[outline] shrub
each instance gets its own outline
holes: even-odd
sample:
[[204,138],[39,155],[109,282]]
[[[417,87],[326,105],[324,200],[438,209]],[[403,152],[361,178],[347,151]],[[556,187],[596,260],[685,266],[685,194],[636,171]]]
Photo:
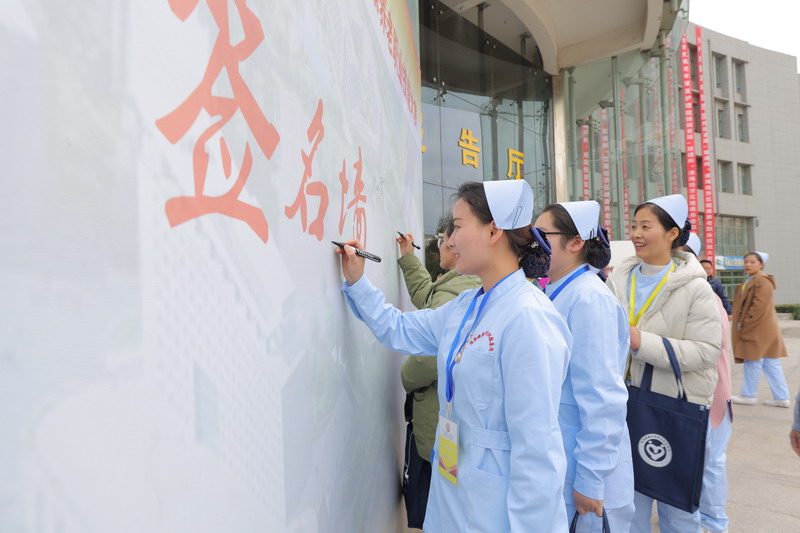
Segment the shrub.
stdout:
[[782,305],[775,305],[776,312],[781,313],[792,313],[794,320],[800,320],[800,304],[786,304]]

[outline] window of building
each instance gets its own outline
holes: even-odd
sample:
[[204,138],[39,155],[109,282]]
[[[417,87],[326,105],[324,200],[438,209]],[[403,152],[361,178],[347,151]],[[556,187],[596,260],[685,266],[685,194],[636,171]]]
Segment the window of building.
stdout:
[[720,192],[731,193],[735,192],[734,178],[732,164],[731,162],[719,160],[717,164],[718,187]]
[[[715,251],[717,258],[716,276],[722,283],[727,293],[728,297],[732,299],[736,285],[741,284],[746,277],[740,261],[745,254],[752,250],[751,236],[752,218],[718,215],[715,220]],[[724,268],[720,269],[720,262]]]
[[697,50],[695,46],[689,44],[689,55],[690,63],[691,79],[693,88],[697,86],[698,72],[697,54]]
[[716,128],[716,135],[721,138],[730,138],[730,131],[728,115],[728,102],[720,99],[716,99],[715,104],[716,114],[715,118],[716,122],[715,126]]
[[747,115],[747,108],[740,106],[736,106],[736,118],[737,136],[737,140],[741,142],[749,142],[748,126]]
[[738,167],[739,179],[741,191],[741,194],[748,195],[753,195],[752,183],[751,170],[751,165],[747,165],[739,164]]
[[704,188],[703,170],[702,161],[702,156],[698,156],[696,159],[696,177],[697,175],[696,181],[697,181],[696,185],[696,189],[701,190]]
[[701,124],[700,109],[699,102],[695,102],[692,104],[692,108],[694,120],[694,129],[696,133],[701,133]]
[[746,86],[745,63],[741,61],[733,60],[735,92],[738,100],[744,100],[746,95]]
[[714,82],[716,88],[724,91],[727,87],[727,79],[726,56],[714,54]]

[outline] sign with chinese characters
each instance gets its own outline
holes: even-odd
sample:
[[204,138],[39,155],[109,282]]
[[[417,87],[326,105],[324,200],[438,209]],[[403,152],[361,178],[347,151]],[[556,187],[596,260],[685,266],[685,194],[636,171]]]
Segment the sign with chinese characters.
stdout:
[[715,256],[715,270],[743,270],[744,261],[742,256]]
[[[304,0],[300,2],[264,2],[256,0],[145,0],[130,2],[25,0],[0,7],[4,57],[9,59],[0,95],[6,104],[3,163],[9,177],[0,183],[3,226],[15,230],[1,232],[2,269],[0,387],[6,401],[0,460],[0,530],[119,531],[386,531],[399,524],[395,486],[403,432],[398,362],[354,316],[343,299],[341,265],[330,241],[356,239],[385,261],[366,267],[370,280],[385,291],[386,300],[406,310],[413,309],[397,277],[397,229],[422,237],[421,112],[418,40],[419,2],[408,0]],[[480,139],[480,123],[464,126]]]

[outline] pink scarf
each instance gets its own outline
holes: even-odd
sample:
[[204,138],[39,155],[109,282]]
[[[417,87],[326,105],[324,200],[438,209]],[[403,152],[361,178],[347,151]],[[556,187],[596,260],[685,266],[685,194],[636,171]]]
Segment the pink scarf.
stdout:
[[730,326],[727,313],[724,308],[720,299],[716,298],[722,322],[722,353],[717,362],[718,382],[716,386],[710,411],[710,419],[712,428],[718,427],[723,420],[728,410],[728,402],[731,398],[731,369],[729,360],[730,334]]

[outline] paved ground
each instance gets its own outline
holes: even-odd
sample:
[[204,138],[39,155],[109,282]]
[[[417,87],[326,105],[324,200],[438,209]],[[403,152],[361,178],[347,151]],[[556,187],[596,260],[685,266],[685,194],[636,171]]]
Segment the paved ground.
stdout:
[[[728,451],[730,533],[765,533],[800,532],[800,457],[796,456],[790,447],[788,435],[791,427],[792,409],[783,409],[761,405],[751,406],[735,405],[733,431]],[[800,387],[800,321],[780,321],[790,357],[781,360],[790,390],[794,397]],[[738,392],[742,381],[742,365],[734,365],[733,378],[734,391]],[[771,398],[767,382],[763,378],[758,392],[760,401]]]
[[[769,407],[760,404],[755,406],[734,405],[734,422],[732,435],[728,449],[728,464],[729,487],[728,512],[730,521],[729,533],[800,533],[800,457],[796,456],[790,447],[788,435],[791,427],[792,409]],[[800,387],[800,321],[779,321],[790,357],[781,360],[793,399]],[[738,394],[742,381],[742,365],[733,365],[733,391]],[[771,398],[771,394],[763,376],[759,388],[759,402]],[[653,531],[659,531],[654,519]]]

